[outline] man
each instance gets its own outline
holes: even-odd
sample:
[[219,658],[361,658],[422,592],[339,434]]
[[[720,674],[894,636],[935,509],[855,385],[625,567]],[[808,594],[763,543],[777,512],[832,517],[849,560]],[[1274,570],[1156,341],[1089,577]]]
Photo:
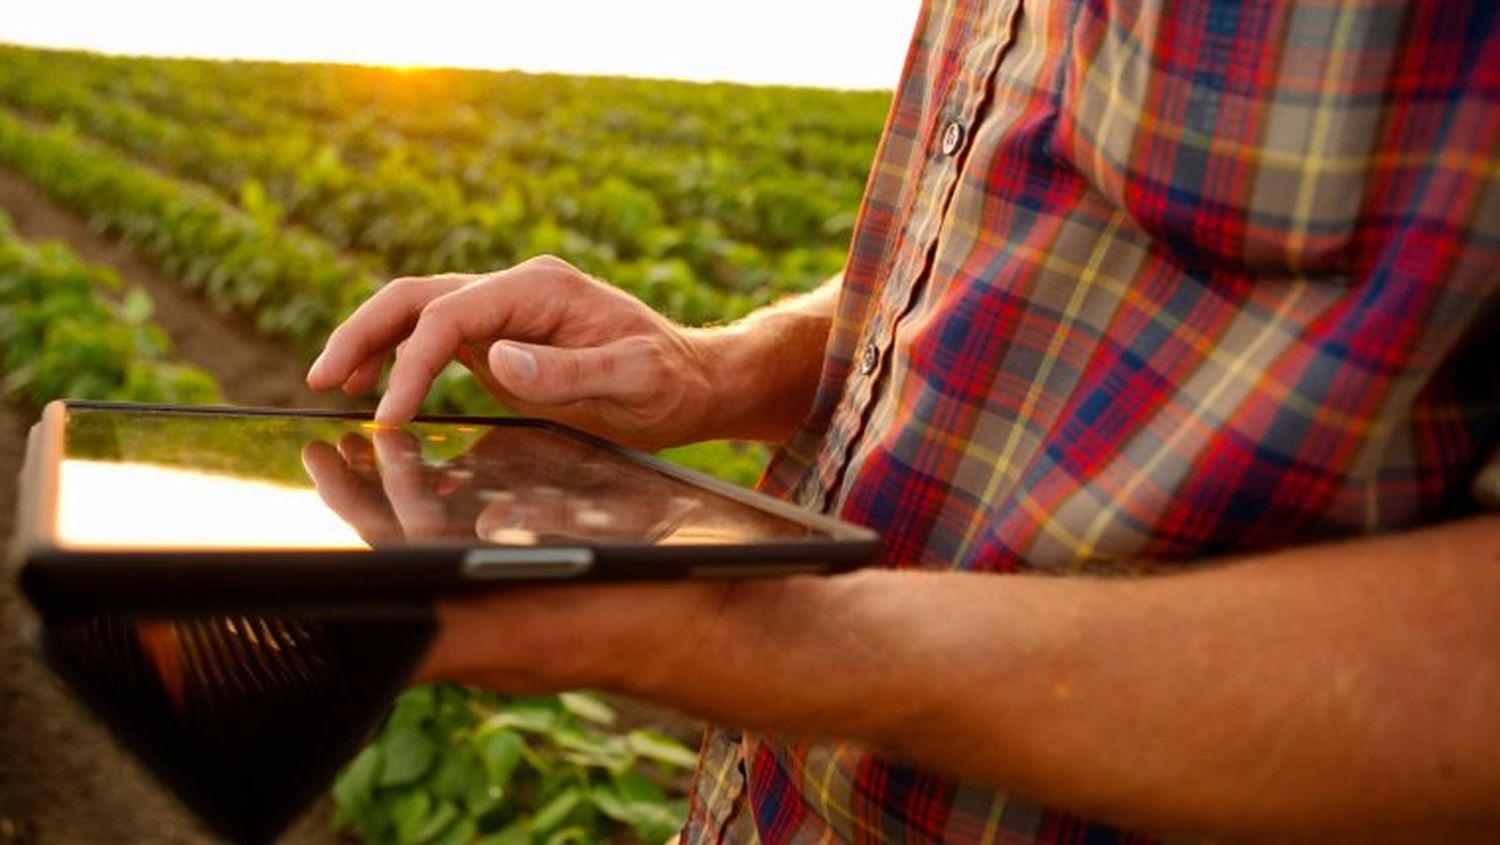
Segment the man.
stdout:
[[379,418],[408,419],[440,367],[456,355],[506,404],[647,447],[720,436],[783,442],[763,486],[798,503],[880,528],[891,568],[838,578],[517,592],[447,605],[429,673],[516,690],[601,686],[667,702],[733,728],[709,733],[696,782],[685,841],[1100,841],[1145,838],[1103,826],[1194,835],[1419,840],[1495,837],[1500,817],[1500,519],[1479,516],[1474,483],[1500,436],[1496,308],[1500,293],[1500,28],[1493,2],[1304,1],[1150,4],[1101,0],[932,0],[925,6],[870,181],[843,281],[724,329],[685,330],[554,258],[493,274],[397,280],[361,307],[332,337],[308,379],[315,387],[369,390],[400,343]]

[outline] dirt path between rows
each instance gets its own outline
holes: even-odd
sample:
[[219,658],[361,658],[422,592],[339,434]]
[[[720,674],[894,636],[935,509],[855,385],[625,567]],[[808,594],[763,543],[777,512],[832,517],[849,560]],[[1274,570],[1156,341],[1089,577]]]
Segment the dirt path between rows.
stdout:
[[[0,575],[0,845],[101,845],[117,843],[212,843],[217,841],[97,724],[34,656],[24,637],[31,624],[28,608],[15,590],[10,568]],[[17,175],[0,168],[0,203],[23,238],[61,240],[90,262],[112,266],[129,283],[147,289],[156,304],[154,320],[169,332],[181,357],[209,371],[219,381],[227,402],[244,405],[351,408],[361,405],[343,397],[314,394],[300,384],[304,364],[284,346],[258,335],[240,318],[217,314],[179,284],[158,274],[123,245],[102,237]],[[0,403],[0,536],[7,547],[13,530],[16,475],[20,467],[26,431],[35,419],[35,410]],[[326,800],[311,811],[282,841],[302,845],[338,841],[328,831]]]

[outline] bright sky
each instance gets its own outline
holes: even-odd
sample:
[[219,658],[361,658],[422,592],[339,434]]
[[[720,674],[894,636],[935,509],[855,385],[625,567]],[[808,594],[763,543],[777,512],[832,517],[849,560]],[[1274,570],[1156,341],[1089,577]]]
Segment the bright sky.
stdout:
[[340,61],[405,66],[451,66],[865,88],[893,88],[921,0],[445,0],[390,2],[367,0],[241,0],[34,0],[16,4],[0,17],[0,41],[134,54]]

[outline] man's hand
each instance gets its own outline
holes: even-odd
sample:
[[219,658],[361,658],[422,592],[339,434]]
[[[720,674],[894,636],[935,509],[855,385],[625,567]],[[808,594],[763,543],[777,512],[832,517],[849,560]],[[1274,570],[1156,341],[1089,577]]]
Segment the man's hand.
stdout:
[[387,389],[375,417],[391,425],[411,419],[440,370],[452,360],[463,362],[499,401],[520,413],[549,418],[637,447],[656,448],[715,437],[774,438],[791,430],[811,399],[832,308],[832,292],[796,312],[797,333],[774,330],[785,322],[770,318],[724,329],[692,330],[674,324],[630,295],[590,277],[560,259],[541,256],[499,273],[396,279],[358,308],[333,334],[307,376],[309,387],[359,393],[375,388],[387,358],[395,352]]
[[543,257],[502,272],[477,276],[457,274],[395,280],[358,308],[333,334],[307,377],[310,387],[361,392],[373,388],[389,354],[397,353],[385,395],[375,416],[382,422],[395,424],[411,419],[438,373],[454,358],[463,362],[500,401],[523,413],[545,416],[638,445],[657,446],[689,440],[712,427],[713,387],[706,351],[686,332],[625,293],[594,280],[561,260]]

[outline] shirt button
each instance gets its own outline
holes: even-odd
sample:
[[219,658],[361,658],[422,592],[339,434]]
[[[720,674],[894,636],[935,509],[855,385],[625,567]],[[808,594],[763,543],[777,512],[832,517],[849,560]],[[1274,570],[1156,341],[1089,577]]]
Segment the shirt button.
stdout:
[[874,343],[872,342],[866,344],[861,353],[859,368],[862,375],[870,375],[877,369],[880,355],[879,351]]
[[956,155],[961,148],[965,138],[965,128],[959,121],[950,121],[945,128],[941,141],[941,148],[944,155],[951,156]]

